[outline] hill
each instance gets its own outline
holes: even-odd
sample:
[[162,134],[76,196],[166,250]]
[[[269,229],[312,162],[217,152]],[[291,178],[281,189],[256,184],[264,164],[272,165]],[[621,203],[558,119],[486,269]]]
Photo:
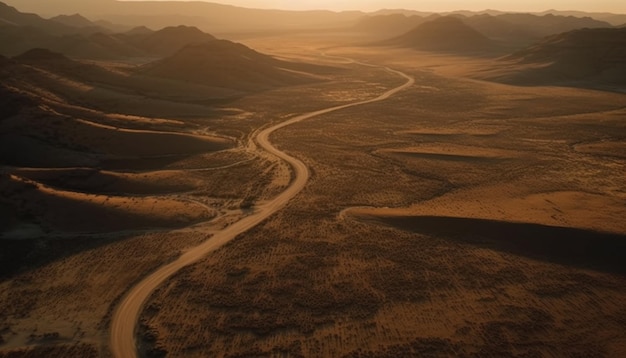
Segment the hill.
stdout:
[[0,27],[34,27],[42,30],[49,34],[54,34],[58,35],[76,33],[76,28],[58,22],[45,19],[35,14],[21,12],[14,8],[0,1]]
[[548,36],[584,28],[610,28],[613,26],[607,22],[594,19],[590,17],[584,17],[564,16],[549,14],[543,16],[539,16],[530,14],[505,14],[497,16],[498,18],[514,25],[522,26],[538,39]]
[[354,31],[380,35],[381,36],[390,36],[402,34],[409,31],[427,20],[423,17],[415,15],[408,16],[400,13],[393,13],[395,14],[368,16],[361,18],[352,28]]
[[345,12],[319,11],[292,11],[261,9],[253,9],[202,1],[159,1],[67,0],[44,1],[40,0],[3,0],[23,11],[28,11],[52,16],[61,13],[79,13],[89,18],[103,19],[117,24],[135,26],[142,24],[151,28],[160,28],[182,24],[193,26],[212,33],[242,31],[278,29],[312,29],[344,27],[362,17],[365,13],[354,11]]
[[15,56],[34,48],[45,48],[72,57],[90,59],[118,59],[135,56],[145,56],[141,50],[128,48],[133,46],[120,43],[104,34],[110,31],[95,24],[78,14],[70,16],[58,16],[49,21],[34,14],[25,14],[0,2],[0,50],[0,54],[7,56]]
[[202,31],[195,27],[183,26],[167,27],[155,32],[149,32],[144,30],[132,32],[131,36],[127,38],[130,43],[150,54],[161,56],[168,56],[172,55],[184,47],[191,44],[202,43],[216,40],[215,37]]
[[143,67],[141,74],[212,86],[248,91],[261,90],[311,81],[310,77],[287,69],[291,64],[257,52],[243,45],[225,40],[216,40],[208,42],[188,45],[173,55]]
[[139,35],[140,36],[153,34],[155,32],[154,31],[145,26],[139,26],[131,29],[123,33],[124,35],[133,36]]
[[555,84],[591,86],[600,85],[622,86],[626,85],[626,29],[582,29],[548,37],[534,45],[501,59],[498,68],[483,73],[482,78],[503,82],[517,84]]
[[561,16],[572,16],[581,18],[584,17],[590,17],[597,20],[604,21],[614,26],[620,25],[626,22],[626,14],[619,14],[600,12],[594,12],[572,11],[560,11],[552,9],[543,12],[538,15],[544,15],[549,14]]
[[527,45],[537,40],[537,36],[533,32],[530,26],[528,26],[521,24],[515,24],[508,21],[500,16],[494,16],[487,14],[482,14],[469,17],[461,17],[462,21],[485,36],[491,39],[514,46],[520,44]]
[[74,62],[62,54],[51,51],[47,49],[37,48],[28,51],[18,56],[13,59],[23,63],[34,63],[47,62],[66,63],[70,63]]
[[[4,25],[0,25],[0,54],[7,56],[15,56],[33,48],[43,48],[62,53],[69,57],[83,59],[106,60],[117,60],[133,58],[160,57],[170,56],[185,46],[190,44],[216,40],[213,36],[203,32],[197,28],[187,26],[167,27],[155,32],[144,26],[137,27],[127,32],[119,34],[110,34],[110,30],[101,27],[78,14],[67,16],[58,16],[49,21],[33,14],[26,14],[0,3],[0,18],[4,20]],[[58,28],[64,31],[50,31]]]
[[446,16],[422,24],[410,31],[400,36],[381,42],[382,45],[405,47],[426,51],[447,52],[479,52],[491,49],[494,45],[492,41],[456,17]]
[[50,19],[51,20],[65,25],[79,28],[90,27],[97,27],[97,25],[86,18],[79,14],[75,14],[73,15],[59,15]]

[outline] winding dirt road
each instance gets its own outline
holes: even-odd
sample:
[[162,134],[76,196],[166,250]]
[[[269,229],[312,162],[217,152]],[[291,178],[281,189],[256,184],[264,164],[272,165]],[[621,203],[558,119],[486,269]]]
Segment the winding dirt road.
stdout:
[[[261,131],[256,137],[257,144],[267,152],[289,163],[294,172],[294,179],[288,188],[274,199],[263,205],[255,207],[253,213],[219,232],[202,244],[189,250],[176,260],[161,267],[139,282],[124,296],[114,312],[111,324],[110,339],[111,351],[116,358],[137,358],[137,346],[135,340],[136,325],[144,304],[158,286],[183,268],[198,261],[209,253],[219,248],[236,237],[257,225],[281,209],[304,188],[310,176],[309,170],[303,162],[279,150],[270,143],[269,136],[275,131],[301,121],[340,110],[385,100],[394,95],[412,86],[415,82],[413,78],[406,74],[386,67],[376,66],[383,68],[387,71],[405,78],[407,82],[372,99],[341,105],[301,115]],[[368,64],[359,63],[362,65],[373,66]]]

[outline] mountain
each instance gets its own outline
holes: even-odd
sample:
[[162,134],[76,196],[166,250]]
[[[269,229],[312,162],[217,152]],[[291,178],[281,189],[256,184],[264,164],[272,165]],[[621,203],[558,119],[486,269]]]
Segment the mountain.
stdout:
[[501,59],[499,68],[483,73],[483,78],[502,82],[518,84],[563,84],[600,85],[604,84],[626,86],[626,29],[581,29],[548,37],[534,45]]
[[[76,57],[96,59],[121,59],[143,57],[147,56],[146,52],[124,41],[118,37],[101,33],[95,33],[86,39],[94,49],[90,52],[84,52],[84,56],[79,56],[76,51],[73,52]],[[97,52],[95,52],[95,47],[99,48]]]
[[50,20],[69,26],[80,28],[89,27],[97,27],[97,25],[79,14],[72,15],[61,15],[51,18]]
[[63,63],[72,63],[74,62],[62,54],[51,51],[47,49],[36,48],[28,51],[20,55],[13,58],[13,59],[18,61],[18,62],[31,64],[32,63],[50,62]]
[[540,16],[529,14],[504,14],[496,17],[511,24],[524,27],[532,35],[538,39],[552,35],[584,28],[610,28],[613,26],[606,22],[593,19],[589,17],[558,16],[550,14]]
[[247,91],[253,91],[306,82],[310,82],[311,78],[293,70],[288,70],[293,64],[259,53],[243,45],[225,40],[215,40],[208,42],[188,45],[173,55],[153,63],[144,66],[141,72],[144,75],[153,76],[187,82],[197,83],[214,87],[221,87]]
[[137,47],[151,54],[162,56],[168,56],[175,53],[187,45],[212,41],[216,39],[214,36],[203,32],[197,28],[185,26],[178,26],[176,27],[167,27],[155,32],[146,32],[142,35],[132,37],[130,41]]
[[123,33],[123,35],[132,36],[140,35],[139,36],[154,34],[152,33],[156,32],[152,30],[145,26],[139,26],[131,29]]
[[435,14],[432,12],[425,12],[413,10],[399,9],[382,9],[369,14],[371,16],[376,16],[398,14],[402,14],[408,17],[412,16],[416,16],[425,17]]
[[[107,31],[79,15],[57,17],[52,20],[46,20],[34,14],[22,13],[0,2],[0,49],[0,54],[7,56],[14,56],[33,48],[45,48],[63,53],[69,56],[96,59],[111,59],[120,57],[113,48],[114,53],[107,53],[112,49],[108,49],[101,43],[97,44],[98,36],[93,34]],[[75,27],[84,25],[86,27]]]
[[[169,27],[155,32],[145,27],[141,27],[122,34],[110,35],[107,30],[102,28],[80,15],[60,16],[47,20],[33,14],[24,14],[11,7],[3,6],[0,2],[0,13],[5,21],[12,23],[5,26],[0,26],[0,54],[7,56],[14,56],[33,48],[43,48],[62,53],[73,58],[107,60],[112,60],[142,57],[162,57],[172,55],[186,45],[216,40],[213,36],[203,32],[196,28],[187,26]],[[51,28],[60,28],[64,31],[50,31]],[[87,27],[74,27],[83,25]]]
[[527,45],[537,40],[537,37],[529,27],[524,25],[512,23],[498,16],[484,14],[461,18],[463,22],[487,37],[494,40],[511,45],[515,45],[520,44]]
[[487,50],[494,46],[492,41],[477,31],[466,24],[458,18],[450,16],[445,16],[422,24],[410,31],[400,36],[384,41],[379,44],[390,46],[395,46],[412,48],[420,50],[442,52],[475,52]]
[[94,21],[94,24],[100,27],[108,30],[113,33],[120,33],[128,31],[133,28],[133,26],[121,25],[113,23],[109,21],[103,20],[96,20],[98,21]]
[[44,31],[48,34],[58,34],[56,35],[64,34],[75,33],[76,29],[61,23],[44,19],[35,14],[27,13],[23,13],[12,7],[0,2],[0,27],[35,27]]
[[622,24],[626,23],[626,14],[619,14],[600,12],[594,12],[572,11],[560,11],[552,9],[543,12],[538,15],[545,15],[549,14],[561,16],[572,16],[580,18],[589,17],[598,20],[606,22],[614,26],[618,26]]
[[53,51],[62,53],[67,56],[74,58],[98,60],[118,60],[133,57],[144,57],[149,56],[144,51],[124,42],[124,41],[107,34],[97,33],[90,35],[79,35],[79,34],[59,36],[50,35],[43,31],[37,28],[27,27],[14,27],[4,28],[0,27],[0,54],[7,56],[14,56],[34,48],[44,48]]
[[369,16],[363,17],[354,25],[352,29],[359,32],[366,32],[372,34],[377,34],[381,36],[389,36],[402,34],[407,32],[427,20],[423,17],[416,15],[406,16],[408,15],[395,13],[396,14]]
[[356,11],[341,12],[323,11],[292,11],[245,8],[201,1],[126,1],[104,0],[57,0],[53,1],[31,0],[3,0],[23,11],[28,11],[53,16],[62,13],[79,13],[89,18],[96,18],[106,20],[117,24],[135,26],[142,24],[151,28],[160,28],[182,24],[197,27],[204,31],[215,33],[278,29],[313,29],[345,27],[357,21],[365,13]]

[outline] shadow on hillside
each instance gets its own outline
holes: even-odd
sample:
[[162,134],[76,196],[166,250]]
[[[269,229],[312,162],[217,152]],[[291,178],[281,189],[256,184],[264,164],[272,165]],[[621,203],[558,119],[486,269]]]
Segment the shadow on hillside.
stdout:
[[29,271],[63,259],[85,251],[108,245],[128,238],[123,236],[104,238],[87,238],[77,236],[76,238],[66,239],[47,239],[43,238],[35,239],[22,239],[18,240],[0,239],[0,282],[7,280],[20,273]]
[[377,218],[377,220],[400,229],[412,231],[462,243],[555,263],[572,266],[614,273],[626,274],[626,235],[606,233],[588,230],[523,223],[517,223],[467,218],[422,216],[418,217]]

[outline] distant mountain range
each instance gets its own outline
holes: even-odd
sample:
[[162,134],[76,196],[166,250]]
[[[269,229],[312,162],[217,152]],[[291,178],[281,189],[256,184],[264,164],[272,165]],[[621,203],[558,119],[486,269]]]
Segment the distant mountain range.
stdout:
[[[540,16],[529,14],[482,14],[467,16],[463,11],[446,16],[457,18],[470,27],[487,37],[509,47],[523,46],[539,40],[543,37],[583,28],[609,28],[613,26],[607,22],[585,17],[562,16],[549,14]],[[425,17],[417,15],[392,14],[388,15],[380,15],[362,18],[353,28],[353,30],[370,34],[381,37],[385,36],[400,35],[412,30],[419,25],[441,17],[441,15],[436,14]]]
[[626,84],[626,28],[613,28],[609,29],[580,29],[548,37],[537,43],[500,59],[490,67],[478,72],[475,77],[488,80],[519,85],[575,85],[596,87],[617,86],[623,89]]
[[[133,27],[140,23],[154,29],[182,24],[194,26],[211,33],[221,33],[273,29],[277,30],[339,28],[352,26],[366,15],[405,14],[426,17],[434,13],[398,9],[384,10],[369,14],[357,11],[340,12],[324,11],[295,11],[252,9],[201,1],[182,2],[178,1],[128,1],[106,0],[57,0],[53,1],[31,0],[4,0],[7,4],[18,7],[20,11],[31,12],[51,17],[63,14],[73,14],[78,13],[90,19],[106,20],[112,23]],[[548,14],[565,16],[588,17],[607,22],[615,26],[626,24],[626,15],[603,13],[565,12],[550,10],[536,15]],[[495,9],[476,12],[460,11],[445,13],[439,15],[462,15],[467,17],[486,14],[494,16],[505,14]]]
[[22,13],[13,8],[0,3],[0,17],[3,21],[0,26],[0,54],[7,56],[15,56],[33,48],[45,48],[74,58],[111,60],[118,59],[148,57],[159,57],[171,55],[187,45],[193,43],[215,40],[213,36],[203,32],[196,28],[187,26],[167,27],[156,32],[144,27],[138,27],[123,33],[114,34],[111,29],[104,28],[78,14],[67,16],[58,16],[51,19],[44,19],[34,14],[28,14]]
[[[425,51],[471,54],[498,51],[502,54],[516,52],[503,61],[508,64],[500,66],[509,70],[485,76],[496,80],[515,81],[542,79],[549,82],[594,78],[616,82],[622,81],[626,33],[615,28],[610,23],[587,17],[576,17],[569,14],[561,15],[550,12],[541,15],[504,13],[489,10],[478,14],[461,11],[445,15],[389,10],[365,18],[359,13],[312,12],[321,18],[339,16],[356,19],[347,29],[368,34],[377,45],[404,47]],[[45,19],[37,15],[24,13],[0,2],[0,61],[0,66],[14,66],[43,56],[44,52],[30,52],[34,47],[69,56],[54,60],[65,63],[64,68],[71,68],[70,59],[119,60],[133,59],[150,63],[136,70],[132,76],[159,78],[170,81],[181,81],[245,92],[310,81],[301,66],[269,57],[239,44],[218,40],[213,36],[193,26],[168,26],[157,31],[145,26],[127,27],[100,20],[94,22],[81,14],[63,15]],[[223,9],[234,17],[255,14],[279,14],[295,21],[306,13],[263,10],[259,11],[206,3],[194,4],[197,11],[213,7]],[[117,3],[115,6],[128,6],[111,0],[98,0],[93,5]],[[163,10],[161,5],[153,4],[156,8],[143,15],[151,16]],[[533,71],[518,71],[522,65],[529,67]],[[534,46],[519,50],[534,42]],[[165,3],[165,9],[174,4]],[[72,3],[80,8],[82,3]],[[610,14],[601,14],[608,19]],[[92,71],[83,68],[86,74]],[[332,21],[327,26],[337,23]]]
[[342,27],[364,15],[362,12],[344,12],[338,13],[330,11],[295,11],[251,9],[200,1],[181,2],[177,1],[149,1],[83,0],[56,0],[52,1],[32,0],[4,0],[7,4],[17,7],[20,11],[31,12],[48,16],[78,13],[88,18],[107,20],[113,23],[131,26],[142,24],[152,28],[160,28],[182,24],[197,27],[204,31],[216,33],[257,30],[278,29],[300,29],[305,28],[316,29],[334,27]]

